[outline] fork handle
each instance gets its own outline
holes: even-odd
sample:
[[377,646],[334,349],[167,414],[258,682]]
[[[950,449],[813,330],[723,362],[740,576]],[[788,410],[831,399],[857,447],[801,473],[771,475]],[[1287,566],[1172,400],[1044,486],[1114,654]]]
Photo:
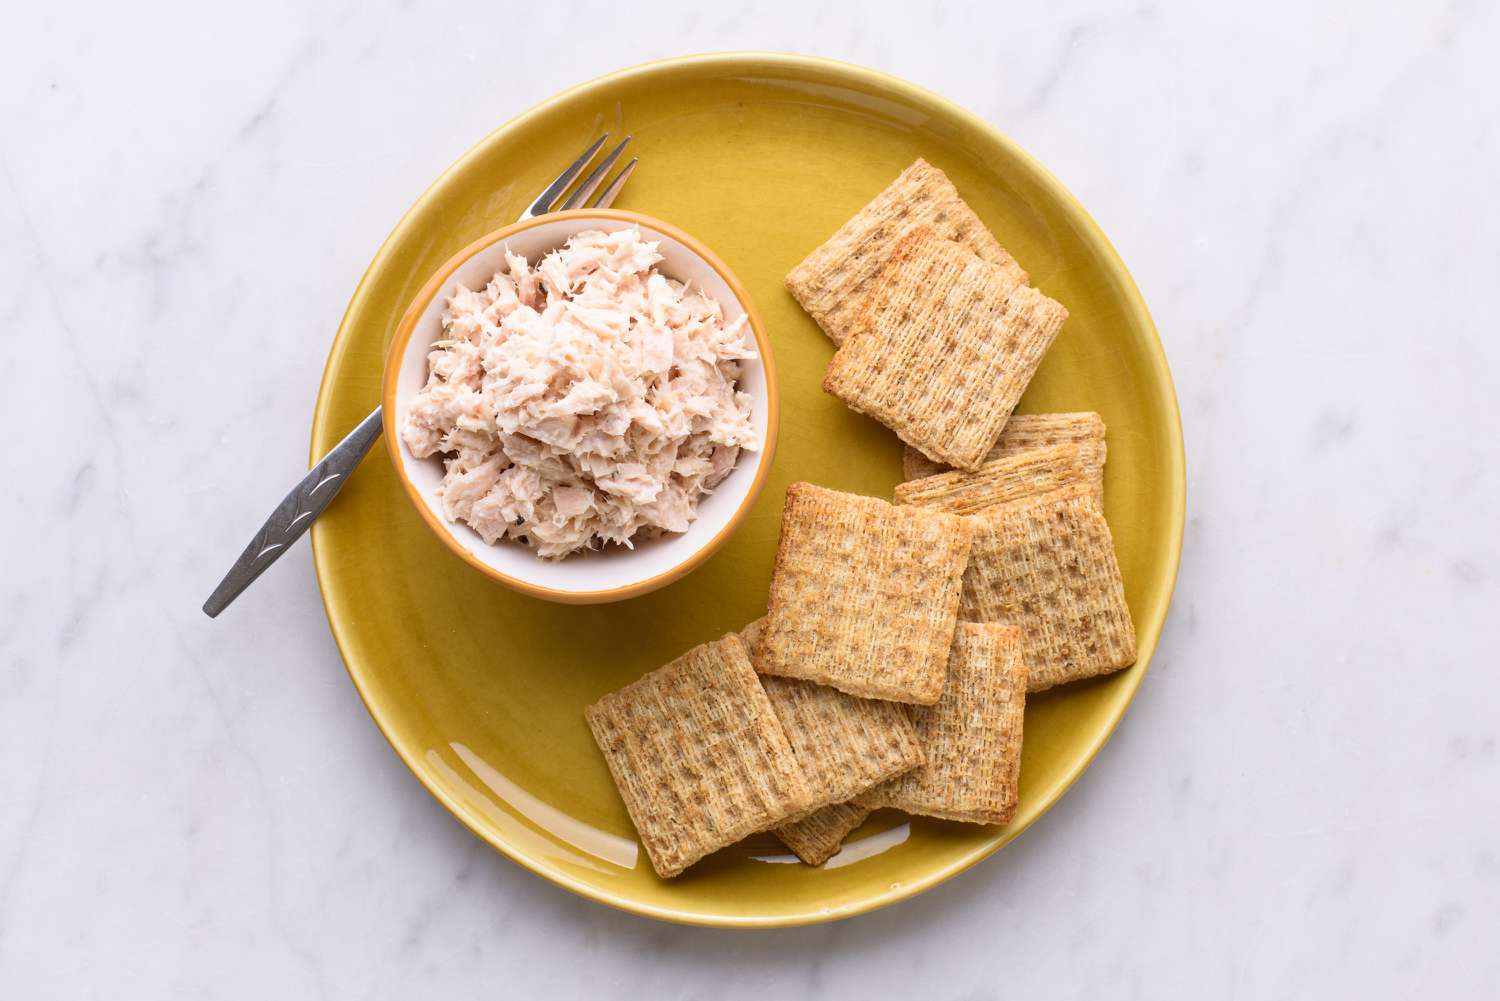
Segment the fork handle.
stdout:
[[316,517],[324,510],[382,433],[382,409],[378,407],[308,472],[308,473],[282,500],[204,604],[203,612],[214,618],[306,532]]

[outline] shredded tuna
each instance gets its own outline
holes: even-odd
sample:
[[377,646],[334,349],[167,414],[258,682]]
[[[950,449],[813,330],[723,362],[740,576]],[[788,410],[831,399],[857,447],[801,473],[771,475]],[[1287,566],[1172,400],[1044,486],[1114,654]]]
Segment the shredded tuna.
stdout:
[[755,357],[744,317],[725,323],[720,303],[656,272],[657,246],[634,229],[582,232],[534,266],[507,251],[506,268],[479,291],[460,286],[447,302],[441,338],[431,346],[428,384],[410,403],[402,435],[408,449],[417,459],[441,454],[447,470],[440,493],[446,518],[467,523],[490,544],[506,538],[523,542],[547,559],[689,528],[699,500],[732,471],[741,449],[754,447],[750,396],[738,390],[742,360]]

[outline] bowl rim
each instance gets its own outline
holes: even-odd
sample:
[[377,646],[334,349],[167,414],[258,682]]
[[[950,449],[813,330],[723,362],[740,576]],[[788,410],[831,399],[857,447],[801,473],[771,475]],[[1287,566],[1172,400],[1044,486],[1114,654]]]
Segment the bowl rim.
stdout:
[[[572,604],[607,603],[640,596],[670,584],[702,564],[722,546],[745,519],[767,482],[774,457],[779,427],[779,398],[774,361],[765,325],[745,286],[722,259],[695,237],[676,226],[646,214],[629,210],[584,208],[542,214],[490,231],[452,255],[421,287],[402,316],[386,352],[381,392],[383,434],[387,452],[401,486],[423,520],[448,549],[470,566],[513,589],[538,598]],[[524,231],[562,221],[602,220],[632,223],[660,232],[683,245],[723,278],[744,311],[754,337],[764,375],[767,410],[765,445],[759,450],[752,482],[738,507],[719,531],[673,567],[634,583],[599,590],[573,591],[550,587],[503,572],[476,557],[453,533],[427,502],[407,472],[396,422],[397,388],[407,347],[429,305],[458,269],[477,254]]]

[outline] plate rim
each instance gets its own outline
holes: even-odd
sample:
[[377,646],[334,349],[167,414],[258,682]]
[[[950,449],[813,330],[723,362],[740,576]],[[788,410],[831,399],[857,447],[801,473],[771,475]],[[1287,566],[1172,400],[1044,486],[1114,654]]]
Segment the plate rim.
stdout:
[[786,73],[834,73],[871,90],[895,92],[908,101],[929,105],[1008,151],[1077,223],[1079,236],[1096,249],[1103,267],[1119,283],[1133,321],[1149,334],[1146,354],[1158,378],[1153,383],[1169,420],[1169,468],[1162,471],[1169,488],[1167,502],[1176,530],[1160,541],[1168,560],[1167,580],[1142,618],[1151,624],[1138,632],[1141,653],[1108,722],[1074,768],[1039,796],[1036,811],[945,865],[843,906],[779,914],[716,914],[662,906],[608,890],[541,863],[482,825],[475,813],[448,792],[429,783],[417,760],[397,741],[349,660],[346,636],[329,591],[325,534],[317,521],[309,532],[319,593],[339,655],[362,703],[392,750],[427,792],[475,836],[525,869],[574,894],[626,912],[678,924],[714,927],[793,927],[852,917],[914,897],[966,871],[1023,833],[1055,804],[1088,768],[1115,731],[1139,689],[1160,638],[1179,576],[1186,509],[1186,464],[1184,438],[1176,390],[1160,336],[1139,288],[1109,239],[1081,202],[1039,161],[989,121],[944,96],[905,79],[861,65],[820,56],[749,50],[684,55],[649,61],[605,73],[555,93],[491,130],[442,171],[406,210],[376,251],[350,298],[329,349],[315,403],[309,445],[309,468],[321,458],[317,443],[328,436],[329,407],[336,367],[347,349],[352,330],[351,315],[363,299],[373,275],[383,268],[395,245],[415,225],[414,217],[444,182],[507,134],[582,92],[680,68],[747,69],[774,67]]

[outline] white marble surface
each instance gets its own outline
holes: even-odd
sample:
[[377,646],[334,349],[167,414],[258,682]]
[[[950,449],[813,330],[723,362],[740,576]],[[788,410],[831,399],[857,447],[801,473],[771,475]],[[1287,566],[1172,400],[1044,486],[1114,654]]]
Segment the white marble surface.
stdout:
[[[1468,3],[1374,16],[1364,6],[1034,5],[1007,15],[980,3],[848,16],[814,4],[635,5],[257,4],[243,7],[35,4],[8,10],[0,40],[0,309],[5,380],[0,592],[0,998],[737,997],[1495,997],[1500,990],[1500,728],[1496,432],[1500,376],[1500,72],[1496,8]],[[720,48],[795,48],[864,62],[932,86],[1001,125],[1067,182],[1110,233],[1153,307],[1178,381],[1188,442],[1190,519],[1176,603],[1159,656],[1121,730],[1082,782],[1019,842],[963,878],[904,905],[828,927],[752,934],[683,929],[625,916],[565,894],[494,854],[454,823],[397,762],[359,704],[329,637],[304,544],[215,623],[197,605],[246,535],[303,467],[311,408],[330,336],[372,251],[427,182],[493,125],[571,82],[652,57]]]

